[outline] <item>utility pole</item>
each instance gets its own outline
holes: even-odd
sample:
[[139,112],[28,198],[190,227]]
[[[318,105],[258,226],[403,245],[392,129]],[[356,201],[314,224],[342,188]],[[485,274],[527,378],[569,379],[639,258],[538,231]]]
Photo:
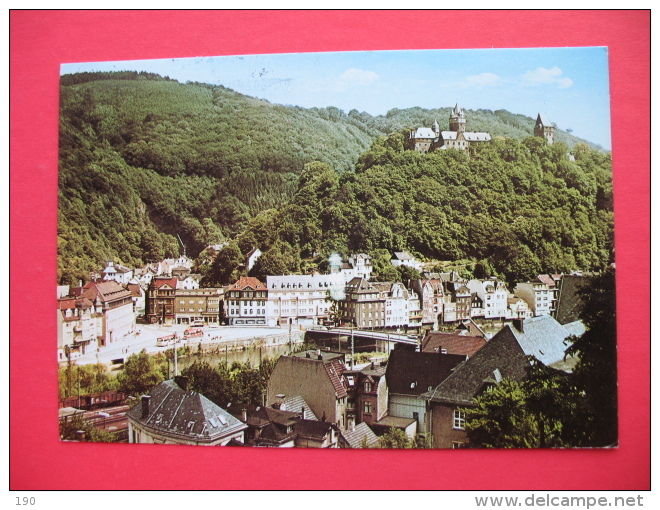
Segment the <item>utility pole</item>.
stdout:
[[355,323],[351,322],[351,369],[355,368],[354,367],[354,324]]

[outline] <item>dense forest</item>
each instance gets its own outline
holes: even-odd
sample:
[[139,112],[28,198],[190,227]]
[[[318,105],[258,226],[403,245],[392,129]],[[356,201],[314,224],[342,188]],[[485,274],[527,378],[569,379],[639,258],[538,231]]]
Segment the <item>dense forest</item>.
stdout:
[[[468,130],[489,131],[495,140],[470,156],[453,150],[422,154],[404,150],[405,133],[416,126],[447,122],[450,108],[390,110],[384,117],[351,110],[348,114],[334,107],[309,109],[275,104],[245,96],[221,86],[179,82],[147,73],[120,72],[65,75],[61,80],[58,259],[58,280],[71,285],[111,260],[132,266],[181,253],[176,234],[182,239],[190,256],[196,257],[208,244],[231,240],[223,259],[230,267],[200,267],[208,283],[222,283],[233,276],[231,269],[253,245],[265,252],[256,272],[308,270],[310,265],[321,267],[329,254],[359,250],[384,256],[384,250],[409,250],[424,259],[471,261],[474,270],[515,279],[538,272],[601,268],[611,262],[613,250],[611,156],[559,129],[554,146],[532,136],[534,119],[500,110],[467,111]],[[571,148],[575,161],[568,160]]]

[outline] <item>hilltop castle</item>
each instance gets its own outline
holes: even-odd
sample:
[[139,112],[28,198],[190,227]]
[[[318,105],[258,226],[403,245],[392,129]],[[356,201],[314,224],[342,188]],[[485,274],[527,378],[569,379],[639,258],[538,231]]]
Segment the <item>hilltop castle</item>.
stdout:
[[479,143],[492,141],[489,133],[483,132],[470,132],[466,131],[466,118],[464,110],[457,103],[449,115],[449,131],[441,131],[437,120],[434,121],[432,128],[421,127],[411,131],[408,138],[408,149],[426,153],[433,150],[457,149],[464,151],[469,155],[470,147]]

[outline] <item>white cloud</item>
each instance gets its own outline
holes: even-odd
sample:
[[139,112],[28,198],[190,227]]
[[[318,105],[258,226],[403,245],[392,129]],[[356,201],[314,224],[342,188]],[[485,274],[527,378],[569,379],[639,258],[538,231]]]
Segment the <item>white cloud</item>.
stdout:
[[350,68],[343,72],[336,81],[336,86],[338,90],[343,91],[356,86],[367,86],[379,79],[379,75],[372,71],[368,71],[354,68]]
[[500,84],[501,80],[499,76],[495,74],[491,73],[480,73],[482,74],[468,76],[466,79],[466,87],[475,87],[496,86]]
[[572,79],[563,76],[563,71],[558,67],[554,67],[550,69],[541,67],[527,72],[521,76],[522,84],[531,86],[546,85],[555,85],[559,88],[567,88],[573,85]]
[[475,75],[471,75],[460,81],[442,84],[439,87],[446,88],[471,89],[482,89],[485,87],[489,87],[501,85],[503,81],[501,77],[493,73],[486,72]]

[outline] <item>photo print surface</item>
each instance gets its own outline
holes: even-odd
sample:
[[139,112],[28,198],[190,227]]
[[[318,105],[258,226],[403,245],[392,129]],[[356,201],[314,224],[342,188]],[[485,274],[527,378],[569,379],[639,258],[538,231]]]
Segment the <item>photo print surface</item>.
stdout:
[[57,300],[57,345],[60,439],[70,441],[307,448],[549,448],[617,446],[616,313],[614,279],[614,229],[607,47],[396,51],[282,54],[66,64],[61,65]]

